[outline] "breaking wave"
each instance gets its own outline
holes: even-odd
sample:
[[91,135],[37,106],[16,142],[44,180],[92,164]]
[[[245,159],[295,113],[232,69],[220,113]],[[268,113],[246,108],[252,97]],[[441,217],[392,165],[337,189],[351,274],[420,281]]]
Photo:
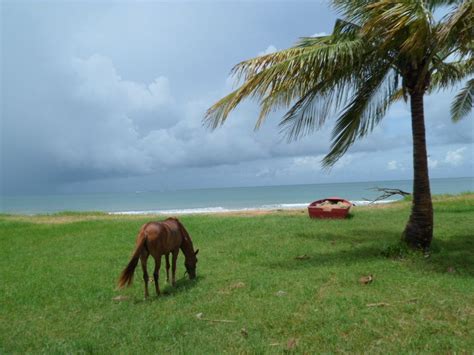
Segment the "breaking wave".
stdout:
[[[309,201],[304,203],[293,203],[271,204],[253,207],[237,208],[227,208],[219,206],[215,207],[209,207],[182,209],[175,209],[132,211],[126,211],[108,212],[112,215],[174,215],[197,214],[208,214],[232,212],[261,211],[304,209],[311,203]],[[371,202],[369,201],[359,200],[361,201],[350,201],[355,206],[362,206],[371,204]],[[379,201],[372,203],[373,204],[385,204],[394,202],[398,200],[386,200],[384,201]]]

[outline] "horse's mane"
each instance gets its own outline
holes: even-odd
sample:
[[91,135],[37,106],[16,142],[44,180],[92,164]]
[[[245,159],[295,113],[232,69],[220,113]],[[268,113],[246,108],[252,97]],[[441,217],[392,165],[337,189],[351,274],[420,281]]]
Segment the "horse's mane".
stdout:
[[189,234],[184,226],[178,218],[174,217],[169,217],[164,221],[174,221],[178,226],[181,233],[183,237],[183,241],[187,244],[186,246],[193,250],[193,243],[191,238]]

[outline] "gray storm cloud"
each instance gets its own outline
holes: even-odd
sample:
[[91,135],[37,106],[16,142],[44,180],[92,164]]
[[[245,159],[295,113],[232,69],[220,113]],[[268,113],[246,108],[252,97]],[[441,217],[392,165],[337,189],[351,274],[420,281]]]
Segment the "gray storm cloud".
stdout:
[[[334,17],[323,4],[300,3],[307,10],[302,12],[288,4],[277,4],[271,9],[261,4],[157,4],[137,3],[131,9],[130,4],[57,4],[43,7],[40,14],[32,3],[17,4],[9,1],[2,11],[2,167],[2,193],[13,193],[70,190],[105,190],[110,187],[134,190],[137,185],[152,189],[160,185],[168,188],[189,187],[299,183],[338,180],[411,178],[411,139],[409,111],[405,104],[397,104],[368,138],[355,144],[348,154],[329,172],[322,171],[318,162],[329,150],[332,125],[327,125],[323,130],[289,145],[276,127],[282,112],[273,113],[261,130],[254,132],[253,127],[259,109],[254,102],[245,103],[231,115],[223,127],[211,132],[201,124],[206,108],[231,90],[230,69],[239,60],[289,46],[300,36],[330,30]],[[436,93],[426,100],[428,139],[432,171],[440,176],[472,176],[473,118],[454,125],[449,120],[449,106],[453,93]],[[282,12],[293,26],[280,27]]]

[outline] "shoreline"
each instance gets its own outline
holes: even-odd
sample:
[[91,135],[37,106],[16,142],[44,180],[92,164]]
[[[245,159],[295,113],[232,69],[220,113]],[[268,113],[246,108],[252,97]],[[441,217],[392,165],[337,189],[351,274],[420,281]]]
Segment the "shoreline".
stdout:
[[[124,216],[139,215],[201,215],[212,214],[210,215],[219,214],[244,214],[248,213],[253,214],[260,214],[278,211],[297,211],[306,210],[310,202],[306,203],[281,204],[269,205],[264,205],[260,207],[231,208],[217,207],[192,208],[188,209],[153,210],[147,211],[127,211],[105,212],[109,215],[120,215]],[[402,199],[393,200],[377,201],[376,202],[359,200],[355,201],[350,201],[353,205],[353,207],[380,205],[388,204],[403,200]]]
[[[169,216],[216,215],[260,215],[272,213],[299,213],[307,211],[308,203],[294,203],[290,204],[285,204],[263,205],[259,207],[232,208],[216,207],[181,209],[153,210],[108,211],[94,210],[70,210],[66,209],[57,211],[48,211],[36,213],[26,212],[0,212],[0,217],[27,218],[37,218],[41,219],[48,218],[62,218],[66,219],[81,218],[103,218],[108,217],[113,218],[117,218],[121,217],[126,218],[154,216],[161,217]],[[359,209],[372,208],[388,208],[412,203],[406,199],[392,199],[373,202],[372,201],[352,200],[353,208]],[[432,196],[433,201],[458,199],[464,197],[472,198],[474,191],[470,191],[457,194],[437,194]]]
[[[309,213],[305,205],[304,208],[300,207],[290,209],[274,208],[247,209],[219,211],[203,213],[173,214],[160,214],[156,213],[140,214],[121,214],[96,211],[67,211],[44,214],[0,214],[0,218],[7,220],[22,221],[41,224],[57,224],[70,223],[93,220],[136,220],[151,219],[155,218],[160,219],[167,217],[194,217],[204,216],[211,217],[256,217],[268,215],[275,215],[279,216],[292,215],[300,215]],[[357,205],[352,207],[357,211],[370,210],[409,208],[411,201],[404,199],[382,203],[370,204],[367,202],[363,205]],[[469,201],[474,199],[474,192],[453,195],[445,194],[433,196],[433,202],[464,201]]]
[[[154,215],[158,216],[181,215],[214,215],[235,213],[240,214],[250,213],[255,214],[282,211],[293,211],[306,210],[311,202],[305,203],[284,203],[245,207],[226,208],[221,206],[167,209],[147,210],[125,210],[121,211],[93,210],[72,210],[68,209],[53,211],[37,212],[39,213],[29,212],[0,212],[0,216],[28,216],[32,217],[39,216],[84,215],[98,215],[121,216],[149,216]],[[375,206],[392,204],[395,202],[403,201],[403,199],[391,199],[379,201],[355,200],[350,201],[353,207]]]

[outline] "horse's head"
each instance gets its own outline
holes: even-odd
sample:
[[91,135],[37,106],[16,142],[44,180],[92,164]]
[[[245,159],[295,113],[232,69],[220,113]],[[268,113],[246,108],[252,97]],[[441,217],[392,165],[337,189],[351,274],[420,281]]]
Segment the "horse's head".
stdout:
[[185,267],[190,279],[195,279],[196,275],[196,265],[198,261],[197,257],[196,257],[199,251],[199,249],[197,249],[190,257],[186,258],[185,263]]

